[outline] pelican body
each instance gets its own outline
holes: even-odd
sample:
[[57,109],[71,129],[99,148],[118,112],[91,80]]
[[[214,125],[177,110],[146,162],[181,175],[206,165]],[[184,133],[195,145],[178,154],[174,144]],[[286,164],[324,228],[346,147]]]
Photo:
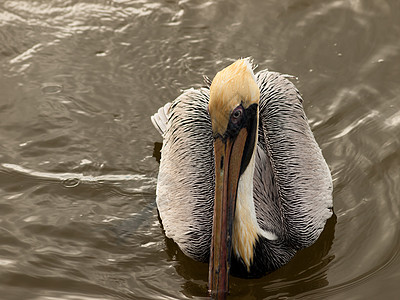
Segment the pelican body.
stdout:
[[209,291],[215,297],[227,294],[229,274],[245,277],[260,277],[286,264],[297,251],[314,243],[324,228],[326,221],[332,214],[332,181],[329,169],[309,127],[302,105],[302,98],[293,84],[282,75],[264,70],[254,74],[250,59],[240,59],[218,73],[207,87],[186,90],[177,99],[161,108],[152,118],[153,123],[164,137],[158,178],[156,203],[166,236],[174,240],[186,255],[196,260],[209,263]]

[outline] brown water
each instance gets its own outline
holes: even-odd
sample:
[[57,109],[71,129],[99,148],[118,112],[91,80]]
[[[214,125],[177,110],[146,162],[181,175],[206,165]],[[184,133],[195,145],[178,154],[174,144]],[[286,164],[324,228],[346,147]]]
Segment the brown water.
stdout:
[[150,117],[160,106],[176,97],[181,89],[202,85],[202,74],[211,76],[238,57],[253,56],[260,69],[267,68],[296,76],[293,80],[303,94],[305,111],[333,174],[335,216],[330,219],[321,237],[315,245],[301,252],[284,268],[257,280],[231,278],[231,299],[399,299],[400,281],[400,2],[396,0],[383,1],[313,1],[309,0],[229,1],[27,0],[3,0],[0,4],[0,299],[195,299],[207,296],[207,265],[190,260],[164,235],[157,216],[155,193],[161,137],[151,125]]

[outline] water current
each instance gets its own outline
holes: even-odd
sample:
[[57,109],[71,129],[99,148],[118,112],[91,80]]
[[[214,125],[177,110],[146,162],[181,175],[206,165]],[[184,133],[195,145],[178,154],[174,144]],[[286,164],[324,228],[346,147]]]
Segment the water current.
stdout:
[[348,0],[197,1],[107,0],[2,0],[0,4],[0,299],[199,299],[207,296],[208,265],[187,258],[173,242],[165,237],[159,221],[155,202],[159,154],[162,138],[152,126],[150,116],[161,106],[177,97],[183,89],[202,86],[202,75],[212,76],[239,57],[253,56],[259,70],[266,68],[293,76],[292,80],[303,95],[304,107],[313,131],[331,170],[334,182],[334,216],[329,220],[320,238],[313,246],[299,252],[288,265],[260,279],[231,278],[229,299],[399,299],[400,281],[400,1]]

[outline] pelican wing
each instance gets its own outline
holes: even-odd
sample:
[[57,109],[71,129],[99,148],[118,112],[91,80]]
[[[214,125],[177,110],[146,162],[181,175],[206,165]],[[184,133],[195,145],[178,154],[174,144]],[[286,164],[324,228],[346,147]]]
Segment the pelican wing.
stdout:
[[280,74],[261,70],[256,76],[260,91],[259,130],[259,139],[256,156],[256,164],[254,180],[254,196],[257,219],[261,228],[275,233],[286,245],[297,250],[311,245],[319,236],[323,229],[327,219],[332,215],[332,181],[329,169],[315,140],[310,128],[302,106],[302,100],[298,91],[292,83]]
[[193,89],[187,90],[173,102],[171,106],[166,109],[163,108],[151,118],[156,127],[164,136],[157,187],[157,204],[161,220],[167,237],[172,238],[186,255],[200,261],[207,261],[209,256],[212,227],[212,216],[214,192],[214,159],[211,121],[207,111],[207,107],[209,99],[209,89],[203,88],[197,90]]

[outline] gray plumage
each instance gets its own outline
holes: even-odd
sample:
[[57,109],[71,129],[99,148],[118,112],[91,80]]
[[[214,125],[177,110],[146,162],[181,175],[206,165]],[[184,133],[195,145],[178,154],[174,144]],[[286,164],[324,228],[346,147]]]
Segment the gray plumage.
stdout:
[[[309,127],[302,105],[302,100],[298,91],[292,83],[280,74],[263,70],[257,73],[256,77],[260,92],[258,141],[256,156],[253,187],[256,216],[261,229],[272,232],[278,236],[278,240],[266,242],[266,255],[273,255],[267,259],[272,261],[269,268],[276,268],[287,262],[298,250],[314,243],[322,231],[327,220],[332,214],[332,181],[328,167]],[[169,105],[165,105],[152,118],[154,125],[164,135],[157,189],[157,205],[166,235],[174,240],[185,254],[199,261],[208,261],[211,239],[214,192],[214,158],[211,122],[207,109],[209,98],[209,88],[187,90]]]
[[[174,240],[185,254],[199,261],[207,261],[210,249],[214,192],[214,173],[213,142],[210,117],[207,112],[209,93],[208,89],[203,88],[198,90],[191,89],[186,91],[173,102],[167,114],[169,116],[163,142],[157,188],[157,205],[166,235]],[[153,118],[158,121],[163,118]]]

